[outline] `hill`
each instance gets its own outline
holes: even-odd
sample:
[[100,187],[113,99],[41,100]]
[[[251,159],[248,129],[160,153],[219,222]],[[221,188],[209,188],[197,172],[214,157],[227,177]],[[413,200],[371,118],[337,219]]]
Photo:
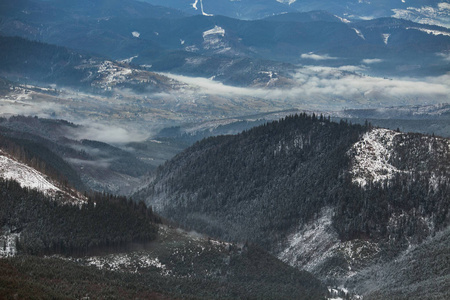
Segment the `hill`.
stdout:
[[64,202],[41,186],[36,188],[32,185],[34,177],[26,176],[5,179],[9,174],[16,173],[37,175],[38,171],[22,164],[1,164],[0,193],[0,267],[2,271],[0,277],[0,292],[3,297],[44,297],[69,298],[92,297],[97,298],[114,296],[174,299],[182,298],[195,299],[244,299],[251,297],[270,299],[324,299],[327,290],[320,281],[307,272],[292,268],[254,245],[226,243],[197,234],[161,224],[162,220],[141,202],[137,203],[122,197],[96,193],[84,196],[81,202]]
[[[154,12],[146,14],[140,12],[157,10],[154,6],[138,1],[118,1],[89,5],[84,1],[64,7],[60,1],[24,1],[21,9],[6,9],[2,11],[3,22],[0,26],[0,32],[4,35],[14,35],[100,55],[116,60],[130,60],[137,64],[149,67],[154,71],[168,71],[205,77],[220,76],[236,85],[245,77],[258,77],[258,71],[267,71],[251,65],[264,63],[271,65],[274,71],[285,76],[293,64],[339,66],[360,66],[363,60],[371,60],[365,67],[379,75],[435,76],[445,74],[447,70],[441,66],[445,61],[439,54],[446,55],[450,37],[448,28],[427,24],[417,23],[385,15],[381,18],[372,18],[367,21],[357,19],[352,22],[323,11],[297,12],[293,9],[289,13],[258,20],[244,20],[222,16],[186,15],[169,12],[156,16]],[[249,75],[231,79],[236,68]],[[272,1],[276,5],[286,8],[285,4]],[[242,5],[231,1],[226,2],[232,5]]]
[[86,127],[61,120],[42,119],[35,117],[14,116],[7,119],[0,120],[0,141],[5,141],[1,146],[15,145],[10,147],[14,153],[19,153],[20,158],[26,162],[39,160],[46,167],[41,170],[56,178],[60,181],[67,183],[81,191],[91,190],[125,195],[138,185],[141,177],[145,175],[154,168],[139,158],[131,151],[127,151],[103,142],[76,138],[79,133],[86,132]]
[[358,125],[331,122],[322,117],[301,114],[255,128],[238,135],[209,138],[195,144],[158,169],[152,183],[134,196],[153,206],[159,213],[185,226],[228,240],[248,240],[259,244],[290,264],[311,271],[322,279],[337,283],[379,261],[390,261],[412,245],[416,245],[449,225],[449,140],[417,134],[410,134]]
[[[168,91],[172,85],[166,77],[137,68],[133,68],[125,62],[115,62],[98,56],[90,55],[63,47],[29,40],[17,37],[0,36],[0,52],[1,56],[0,63],[1,70],[0,75],[11,80],[28,83],[37,83],[42,85],[62,86],[97,92],[108,91],[114,87],[129,88],[141,92],[145,90],[155,92],[163,90]],[[57,94],[56,88],[53,93]]]
[[313,1],[309,0],[256,0],[238,1],[218,0],[214,1],[208,0],[197,0],[193,3],[180,0],[143,0],[146,2],[178,9],[187,13],[193,14],[224,15],[230,17],[242,19],[259,19],[265,17],[289,13],[306,12],[317,10],[326,10],[330,13],[338,16],[347,20],[356,20],[366,18],[374,18],[395,16],[428,23],[450,25],[446,19],[448,15],[448,9],[445,3],[435,0],[429,0],[425,1],[413,0],[407,2],[397,1],[380,0],[375,2],[371,1],[365,1],[349,0],[337,2],[330,0]]

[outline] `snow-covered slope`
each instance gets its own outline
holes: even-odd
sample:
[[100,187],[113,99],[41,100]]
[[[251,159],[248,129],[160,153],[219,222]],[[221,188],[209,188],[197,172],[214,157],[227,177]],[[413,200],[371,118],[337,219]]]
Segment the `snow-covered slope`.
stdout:
[[227,42],[223,40],[223,39],[225,35],[225,30],[221,27],[215,25],[215,27],[211,29],[204,32],[203,33],[203,48],[206,50],[214,50],[215,53],[222,53],[227,52],[231,50],[231,47],[228,47]]
[[61,192],[61,190],[51,183],[45,178],[43,174],[25,165],[6,156],[0,150],[0,176],[6,179],[11,179],[15,180],[20,183],[21,187],[32,189],[36,189],[42,192],[47,195],[52,195],[57,192]]
[[[430,183],[428,193],[438,195],[443,187],[449,183],[450,164],[450,140],[445,138],[400,132],[379,128],[373,128],[363,134],[357,142],[353,144],[346,154],[352,160],[348,171],[351,176],[353,184],[369,191],[371,186],[381,183],[394,184],[396,175],[400,175],[411,184],[418,185],[417,179],[418,175]],[[277,252],[277,258],[293,266],[307,270],[322,278],[339,278],[345,280],[357,276],[363,270],[377,262],[377,258],[383,256],[383,248],[387,248],[383,241],[365,236],[346,240],[339,237],[336,226],[336,216],[340,214],[339,207],[328,206],[323,208],[317,216],[306,224],[302,224],[289,234]],[[437,222],[435,217],[415,208],[409,209],[404,206],[399,209],[390,209],[386,211],[387,215],[386,230],[391,233],[389,239],[390,243],[395,243],[395,232],[402,224],[409,222],[414,223],[416,227],[421,229],[405,238],[407,246],[412,247],[419,245],[422,238],[428,238],[440,230],[436,226]],[[408,193],[408,188],[404,188],[403,193]],[[406,233],[402,232],[401,237],[405,237]],[[370,201],[379,201],[376,197]]]
[[425,136],[420,137],[381,128],[375,128],[364,134],[360,140],[351,147],[347,154],[352,160],[351,168],[349,171],[352,176],[352,181],[362,187],[370,183],[377,183],[388,182],[397,174],[420,173],[430,179],[430,185],[433,186],[435,181],[449,181],[446,174],[449,170],[449,166],[445,164],[439,164],[439,161],[449,161],[450,157],[450,141],[444,138]]
[[[0,178],[18,181],[22,188],[34,189],[39,191],[58,202],[66,204],[79,205],[85,203],[87,199],[82,195],[75,191],[61,188],[44,174],[18,161],[0,150]],[[20,233],[15,232],[13,228],[0,228],[0,257],[6,257],[15,256],[17,252],[16,242],[20,237]]]
[[347,153],[353,157],[353,163],[350,172],[353,176],[352,181],[364,187],[369,182],[375,183],[388,180],[401,171],[389,163],[393,150],[393,138],[400,133],[385,129],[375,129],[366,133],[365,133],[361,140],[356,143]]
[[7,257],[12,257],[16,255],[17,253],[17,247],[16,245],[17,241],[20,237],[20,233],[13,233],[9,230],[4,230],[2,231],[4,232],[0,231],[0,258]]
[[[380,252],[380,248],[378,244],[369,240],[365,240],[357,239],[349,241],[341,241],[333,225],[334,208],[330,207],[325,207],[315,220],[306,225],[300,227],[298,230],[287,237],[287,243],[277,255],[278,258],[290,265],[313,273],[321,277],[346,278],[353,276],[361,266],[370,261]],[[340,261],[340,263],[335,262]]]
[[323,209],[317,220],[305,226],[287,237],[288,242],[285,248],[278,255],[279,259],[289,264],[309,271],[313,271],[325,261],[338,248],[339,244],[338,236],[332,225],[332,221],[333,209],[329,207]]
[[0,177],[16,181],[24,188],[35,189],[52,198],[60,200],[65,203],[78,204],[78,205],[83,203],[87,200],[83,196],[74,191],[70,191],[70,192],[58,187],[56,183],[52,182],[46,175],[16,160],[0,150]]
[[442,26],[450,28],[450,20],[449,16],[450,12],[450,3],[441,2],[436,5],[415,7],[409,6],[405,8],[398,8],[392,9],[393,14],[394,13],[393,17],[405,19],[413,21],[418,23],[434,25]]

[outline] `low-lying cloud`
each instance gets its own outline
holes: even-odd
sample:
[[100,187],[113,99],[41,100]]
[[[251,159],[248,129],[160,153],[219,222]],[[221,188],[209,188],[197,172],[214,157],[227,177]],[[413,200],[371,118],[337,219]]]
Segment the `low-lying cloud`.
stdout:
[[327,54],[323,55],[315,54],[312,52],[305,54],[301,54],[301,58],[303,59],[307,59],[319,61],[326,60],[332,60],[339,59],[336,57],[332,57]]
[[113,159],[105,159],[91,160],[87,160],[72,158],[67,158],[65,159],[71,163],[71,164],[82,167],[90,167],[101,168],[106,169],[110,167],[112,160]]
[[97,123],[94,123],[90,121],[86,121],[81,123],[83,126],[81,131],[79,128],[72,130],[71,134],[74,139],[80,140],[84,139],[89,140],[94,140],[101,141],[106,143],[115,144],[123,144],[131,142],[136,142],[146,140],[149,136],[145,134],[139,132],[135,129],[124,128],[117,125]]
[[[136,94],[123,89],[114,92],[117,97],[83,94],[66,90],[56,97],[28,97],[21,93],[0,97],[0,116],[17,115],[36,115],[40,117],[64,119],[83,126],[72,129],[68,138],[96,140],[112,144],[122,144],[146,140],[162,128],[189,122],[193,123],[197,122],[294,108],[310,110],[339,110],[345,108],[373,108],[408,105],[423,105],[443,103],[450,103],[450,73],[439,77],[413,78],[394,78],[390,79],[360,75],[368,70],[368,65],[355,66],[351,65],[338,67],[308,66],[299,67],[296,72],[286,77],[273,77],[271,81],[281,80],[283,84],[278,87],[240,87],[230,86],[210,79],[168,74],[162,74],[173,79],[176,87],[157,94],[149,92],[145,94]],[[377,63],[375,58],[365,62]],[[438,54],[447,60],[448,55]]]
[[29,103],[23,103],[1,99],[0,100],[0,116],[7,117],[11,116],[16,115],[37,116],[41,118],[50,118],[56,114],[64,113],[64,106],[52,103],[41,103],[37,104]]
[[373,64],[380,63],[384,61],[383,59],[374,58],[372,59],[363,59],[361,62],[364,64]]
[[343,106],[356,108],[367,107],[378,107],[382,105],[390,106],[395,105],[444,103],[450,102],[450,74],[438,77],[429,77],[421,80],[410,78],[396,78],[390,79],[366,76],[342,71],[351,71],[352,68],[344,69],[314,66],[306,66],[293,75],[293,83],[291,88],[276,89],[232,87],[206,78],[196,78],[177,75],[164,74],[172,78],[185,83],[196,88],[196,93],[208,95],[227,95],[231,97],[256,97],[267,99],[287,101],[291,103],[302,105],[304,109],[312,108],[335,109]]
[[437,56],[441,57],[444,61],[450,62],[450,52],[445,52],[447,53],[437,53]]

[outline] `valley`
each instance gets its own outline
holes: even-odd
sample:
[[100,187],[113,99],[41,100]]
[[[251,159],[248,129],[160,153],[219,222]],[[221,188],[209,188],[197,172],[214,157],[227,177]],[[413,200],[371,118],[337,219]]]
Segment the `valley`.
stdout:
[[291,1],[85,0],[19,0],[0,4],[0,298],[113,299],[444,299],[450,298],[449,231],[450,227],[450,5],[441,1]]

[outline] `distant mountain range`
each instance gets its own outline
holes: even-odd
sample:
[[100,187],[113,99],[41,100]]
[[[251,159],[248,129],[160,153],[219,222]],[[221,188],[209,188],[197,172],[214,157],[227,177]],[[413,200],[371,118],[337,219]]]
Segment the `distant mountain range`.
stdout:
[[[23,0],[17,5],[4,4],[1,13],[3,20],[0,31],[4,35],[14,35],[98,54],[118,60],[128,59],[135,64],[143,65],[157,71],[171,71],[184,74],[208,77],[214,76],[237,85],[241,79],[230,77],[238,71],[252,77],[260,70],[252,65],[273,65],[276,72],[289,71],[292,67],[280,65],[277,61],[292,64],[316,64],[333,66],[358,65],[364,60],[369,64],[373,72],[398,75],[423,75],[444,74],[448,68],[448,63],[443,65],[443,58],[449,49],[450,32],[447,28],[424,24],[388,17],[366,21],[358,20],[350,22],[337,17],[331,12],[320,11],[298,12],[294,9],[290,13],[267,17],[261,20],[242,20],[219,16],[191,16],[166,8],[153,6],[147,3],[132,0],[91,4],[85,0],[65,5],[63,1],[43,1]],[[275,1],[265,1],[278,7],[294,7],[296,1],[289,6]],[[225,1],[220,4],[245,5],[238,1]],[[369,5],[364,2],[358,5],[364,6]],[[246,57],[248,61],[236,59]],[[189,0],[182,3],[191,5]],[[225,67],[232,64],[233,68]]]
[[0,52],[2,56],[0,63],[1,68],[0,75],[8,78],[17,82],[37,83],[45,86],[57,85],[95,92],[107,91],[117,87],[130,88],[139,91],[155,92],[164,90],[169,91],[171,86],[170,79],[145,70],[133,68],[126,62],[111,61],[102,57],[84,54],[64,47],[51,45],[44,43],[27,40],[23,38],[0,36]]
[[308,0],[250,0],[244,1],[214,0],[143,0],[146,2],[156,5],[161,5],[177,9],[190,14],[217,15],[222,15],[234,18],[243,19],[259,19],[269,16],[295,12],[304,12],[316,10],[325,10],[337,16],[351,20],[366,19],[395,16],[415,21],[437,25],[441,25],[449,27],[448,15],[450,11],[450,7],[448,3],[444,1],[434,0],[421,1],[417,0],[393,1],[383,0],[374,1],[350,0],[343,1],[323,0],[316,1]]

